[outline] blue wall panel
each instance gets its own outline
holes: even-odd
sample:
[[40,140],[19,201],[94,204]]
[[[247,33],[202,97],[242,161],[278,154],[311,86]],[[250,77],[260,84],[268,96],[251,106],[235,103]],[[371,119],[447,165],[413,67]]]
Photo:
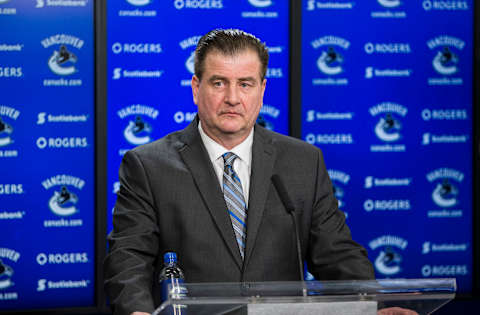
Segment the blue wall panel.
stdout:
[[473,1],[424,1],[374,0],[368,1],[303,1],[302,48],[302,139],[323,149],[342,210],[346,212],[355,239],[361,242],[368,250],[378,278],[456,277],[461,291],[470,291],[472,287],[472,103]]
[[77,1],[0,1],[0,164],[2,169],[0,179],[0,284],[0,310],[94,306],[94,265],[95,261],[94,244],[94,75],[93,0]]

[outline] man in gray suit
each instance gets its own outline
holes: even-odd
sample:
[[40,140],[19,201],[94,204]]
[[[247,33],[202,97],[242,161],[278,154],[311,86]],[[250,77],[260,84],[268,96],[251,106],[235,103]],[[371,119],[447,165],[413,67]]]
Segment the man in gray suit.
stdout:
[[105,261],[105,285],[115,314],[149,314],[161,303],[158,299],[158,278],[164,252],[173,251],[177,253],[187,282],[299,281],[300,277],[294,224],[272,180],[272,175],[277,175],[292,201],[298,223],[302,260],[306,260],[311,273],[319,280],[348,279],[374,279],[374,272],[364,249],[352,240],[343,214],[338,208],[320,150],[302,141],[266,130],[255,123],[263,102],[268,55],[265,45],[252,35],[238,30],[213,30],[200,39],[195,54],[195,74],[192,79],[193,100],[198,107],[198,115],[188,127],[149,144],[135,148],[125,154],[119,173],[121,185],[116,204],[113,221],[114,228],[109,237],[110,250]]

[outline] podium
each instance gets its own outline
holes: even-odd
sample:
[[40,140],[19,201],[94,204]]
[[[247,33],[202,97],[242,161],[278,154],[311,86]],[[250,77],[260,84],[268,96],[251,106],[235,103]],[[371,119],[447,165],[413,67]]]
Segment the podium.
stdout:
[[168,297],[155,311],[153,315],[187,315],[217,314],[280,315],[289,314],[304,315],[311,314],[374,315],[379,310],[397,307],[414,311],[421,315],[430,314],[454,298],[456,290],[456,281],[453,277],[443,279],[394,279],[359,281],[322,281],[288,282],[221,283],[205,283],[169,285],[168,292]]

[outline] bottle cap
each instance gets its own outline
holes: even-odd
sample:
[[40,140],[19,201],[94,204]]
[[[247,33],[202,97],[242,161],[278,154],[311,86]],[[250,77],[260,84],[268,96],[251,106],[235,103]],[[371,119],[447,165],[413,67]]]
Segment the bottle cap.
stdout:
[[177,256],[175,252],[168,252],[164,254],[164,262],[165,264],[176,263],[177,261]]

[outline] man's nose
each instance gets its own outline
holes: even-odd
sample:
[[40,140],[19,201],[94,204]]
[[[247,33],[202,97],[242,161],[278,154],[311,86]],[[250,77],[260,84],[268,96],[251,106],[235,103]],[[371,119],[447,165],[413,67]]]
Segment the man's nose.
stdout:
[[225,98],[225,102],[232,106],[236,105],[241,102],[240,101],[238,87],[234,85],[230,85],[227,90],[226,93]]

